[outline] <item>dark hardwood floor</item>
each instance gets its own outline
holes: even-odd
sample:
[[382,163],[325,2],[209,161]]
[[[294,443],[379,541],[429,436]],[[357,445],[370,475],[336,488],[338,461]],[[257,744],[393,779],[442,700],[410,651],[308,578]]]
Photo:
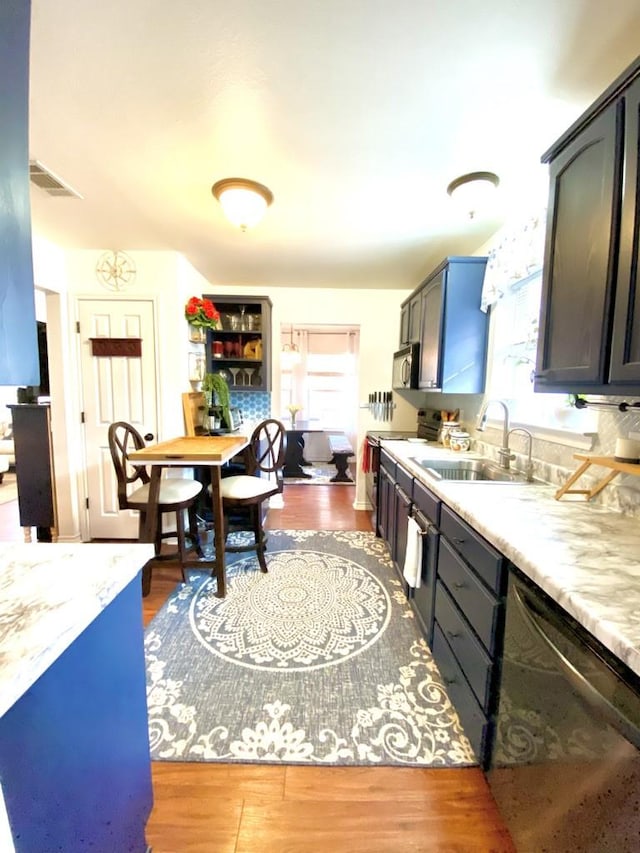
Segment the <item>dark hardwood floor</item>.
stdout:
[[[147,829],[147,839],[155,853],[388,853],[416,851],[434,853],[513,853],[514,849],[480,769],[336,768],[166,762],[153,762],[154,805]],[[370,514],[352,509],[356,488],[348,486],[286,485],[283,509],[270,509],[267,526],[273,529],[371,530]],[[180,580],[179,568],[166,565],[154,570],[151,593],[143,602],[143,617],[146,625]],[[0,537],[5,541],[22,539],[16,503],[0,505]]]

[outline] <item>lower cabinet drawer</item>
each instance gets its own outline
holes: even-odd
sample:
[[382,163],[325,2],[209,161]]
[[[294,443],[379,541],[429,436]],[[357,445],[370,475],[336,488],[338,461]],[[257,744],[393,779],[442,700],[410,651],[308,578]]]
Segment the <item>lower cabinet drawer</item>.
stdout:
[[418,480],[414,480],[413,489],[413,501],[417,509],[433,524],[437,527],[439,525],[441,502],[431,491]]
[[384,450],[381,449],[380,454],[380,466],[387,470],[392,479],[396,480],[395,479],[397,464],[391,455]]
[[475,636],[464,618],[440,581],[438,581],[436,592],[435,617],[479,702],[485,712],[489,712],[491,678],[493,670],[493,662]]
[[466,679],[437,622],[434,626],[433,655],[443,679],[447,693],[457,712],[466,735],[480,764],[484,764],[489,742],[489,733],[490,725],[475,697],[473,692]]
[[441,534],[439,545],[438,573],[450,594],[457,604],[490,654],[494,654],[499,621],[502,613],[502,603],[495,598]]
[[442,534],[453,543],[455,548],[474,569],[487,585],[495,592],[500,594],[505,582],[505,558],[489,543],[478,533],[457,516],[449,507],[442,506],[440,528]]
[[397,465],[396,472],[396,481],[398,485],[406,494],[409,499],[411,499],[413,491],[413,476],[399,465]]

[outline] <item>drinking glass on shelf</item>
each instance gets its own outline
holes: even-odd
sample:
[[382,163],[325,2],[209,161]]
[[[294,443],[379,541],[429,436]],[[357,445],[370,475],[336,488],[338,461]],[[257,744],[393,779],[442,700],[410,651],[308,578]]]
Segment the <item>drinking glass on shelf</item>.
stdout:
[[244,383],[246,386],[250,386],[254,383],[253,376],[257,369],[250,367],[244,368],[245,379]]
[[232,376],[232,385],[236,386],[243,383],[238,381],[238,374],[242,372],[241,368],[233,367],[229,367],[229,371],[231,372]]
[[234,342],[230,340],[226,340],[224,343],[224,353],[226,358],[231,358],[234,353]]

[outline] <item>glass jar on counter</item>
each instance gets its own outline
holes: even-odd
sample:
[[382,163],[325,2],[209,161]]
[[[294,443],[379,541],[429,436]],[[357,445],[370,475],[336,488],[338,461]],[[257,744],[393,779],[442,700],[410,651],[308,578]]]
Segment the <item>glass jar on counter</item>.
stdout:
[[460,429],[460,425],[458,421],[442,421],[441,424],[438,439],[441,444],[446,447],[450,447],[450,436],[452,431]]
[[470,434],[464,430],[460,429],[455,429],[450,432],[449,439],[449,445],[451,450],[458,452],[468,451],[470,448]]

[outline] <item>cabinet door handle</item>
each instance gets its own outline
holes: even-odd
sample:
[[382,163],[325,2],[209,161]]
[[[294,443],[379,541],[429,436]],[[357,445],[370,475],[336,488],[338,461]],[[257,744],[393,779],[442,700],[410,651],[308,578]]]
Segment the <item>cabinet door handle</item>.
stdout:
[[457,544],[463,544],[466,540],[463,538],[459,538],[453,537],[453,541]]
[[445,684],[449,685],[457,683],[457,680],[455,676],[444,676],[443,679],[445,683]]
[[458,631],[447,630],[447,634],[451,639],[455,639],[459,637],[460,637],[460,632]]
[[466,585],[465,582],[459,581],[454,581],[453,584],[454,588],[459,590],[465,588]]

